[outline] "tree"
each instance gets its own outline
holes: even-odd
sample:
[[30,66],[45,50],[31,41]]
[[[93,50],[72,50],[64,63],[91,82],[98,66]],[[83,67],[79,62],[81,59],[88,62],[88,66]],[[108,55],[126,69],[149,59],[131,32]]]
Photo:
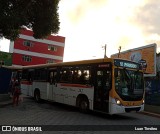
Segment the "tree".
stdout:
[[59,29],[59,23],[60,25],[59,18],[59,14],[57,13],[59,0],[0,0],[0,38],[4,37],[11,40],[15,40],[19,35],[21,28],[25,26],[26,27],[33,30],[33,36],[36,38],[44,38],[53,33],[58,33]]

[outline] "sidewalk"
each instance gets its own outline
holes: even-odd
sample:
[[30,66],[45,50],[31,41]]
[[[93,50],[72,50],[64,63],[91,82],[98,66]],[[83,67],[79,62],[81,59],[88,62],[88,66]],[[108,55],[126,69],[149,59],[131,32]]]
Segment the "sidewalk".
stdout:
[[160,106],[149,105],[145,104],[144,111],[139,113],[149,115],[160,118]]
[[153,113],[160,114],[160,106],[151,105],[145,104],[144,111],[147,111]]
[[[8,94],[0,94],[0,108],[10,105],[12,105],[12,100],[13,102],[12,98],[13,97]],[[24,95],[20,95],[21,99],[22,98],[28,97]]]
[[4,107],[8,105],[11,105],[12,103],[12,99],[11,99],[7,101],[4,101],[0,102],[0,108]]
[[0,108],[5,106],[8,105],[12,104],[12,99],[10,95],[11,94],[0,94]]
[[143,114],[151,116],[158,118],[160,118],[160,114],[150,112],[146,111],[142,111],[144,112],[140,112],[138,113]]

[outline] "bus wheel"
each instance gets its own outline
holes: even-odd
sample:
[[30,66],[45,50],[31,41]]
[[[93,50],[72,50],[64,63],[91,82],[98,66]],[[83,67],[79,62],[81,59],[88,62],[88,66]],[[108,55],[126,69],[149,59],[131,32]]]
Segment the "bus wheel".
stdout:
[[87,113],[89,109],[89,103],[87,99],[82,99],[79,104],[80,111],[84,113]]
[[35,97],[36,102],[40,102],[40,93],[37,89],[34,94],[34,99]]

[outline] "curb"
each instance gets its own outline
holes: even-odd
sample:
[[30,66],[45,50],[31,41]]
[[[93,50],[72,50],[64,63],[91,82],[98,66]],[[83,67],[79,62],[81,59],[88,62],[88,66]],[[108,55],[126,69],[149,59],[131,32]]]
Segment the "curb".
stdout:
[[143,114],[151,116],[158,118],[160,118],[160,114],[156,113],[149,112],[147,111],[142,111],[144,112],[140,112],[138,113]]
[[[12,105],[13,103],[12,97],[11,97],[8,99],[0,102],[0,108],[2,108],[9,105]],[[22,96],[23,99],[28,97],[26,96]]]
[[12,100],[8,100],[10,101],[5,101],[0,103],[0,108],[3,108],[4,107],[12,104]]
[[10,94],[0,94],[0,102],[2,102],[10,100],[11,96],[10,98]]

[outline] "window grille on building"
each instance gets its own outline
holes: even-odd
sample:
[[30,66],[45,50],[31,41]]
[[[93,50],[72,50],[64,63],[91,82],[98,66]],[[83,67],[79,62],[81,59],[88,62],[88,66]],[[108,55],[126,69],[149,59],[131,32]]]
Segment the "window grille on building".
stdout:
[[31,62],[32,61],[32,57],[31,56],[23,55],[22,58],[23,61],[27,62]]
[[48,61],[47,59],[47,64],[52,63],[54,63],[54,60],[53,59],[49,59]]
[[23,45],[28,47],[32,47],[33,45],[34,44],[30,41],[27,41],[27,40],[23,42]]
[[48,50],[53,51],[57,51],[57,47],[50,45],[48,45]]

